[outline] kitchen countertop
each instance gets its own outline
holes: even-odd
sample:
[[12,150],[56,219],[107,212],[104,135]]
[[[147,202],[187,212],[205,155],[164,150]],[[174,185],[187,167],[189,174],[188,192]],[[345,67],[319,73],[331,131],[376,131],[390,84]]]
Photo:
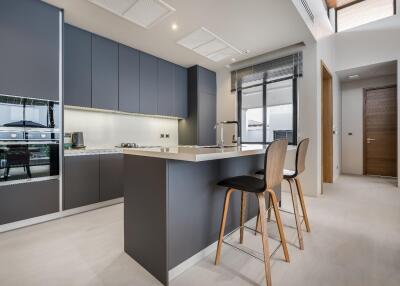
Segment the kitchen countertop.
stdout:
[[95,148],[75,149],[65,149],[64,152],[64,156],[80,156],[91,155],[110,154],[114,154],[123,153],[123,149],[122,148],[118,148],[114,147],[116,148]]
[[[267,147],[267,145],[242,145],[239,147],[211,148],[196,146],[183,146],[164,148],[141,148],[123,149],[123,153],[127,155],[132,155],[150,157],[174,160],[197,162],[229,158],[262,154],[264,154]],[[289,146],[287,150],[295,150],[297,146]]]

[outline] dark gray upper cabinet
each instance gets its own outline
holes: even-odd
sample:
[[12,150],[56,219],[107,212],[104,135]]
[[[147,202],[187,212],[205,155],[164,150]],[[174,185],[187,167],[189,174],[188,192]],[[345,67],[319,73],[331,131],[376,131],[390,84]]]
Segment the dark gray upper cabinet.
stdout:
[[195,66],[188,69],[188,104],[189,116],[185,119],[179,120],[179,144],[184,145],[212,145],[216,144],[216,132],[214,128],[216,121],[216,73],[199,66]]
[[64,158],[64,209],[69,209],[87,205],[99,202],[99,155],[87,155],[82,156],[69,156]]
[[59,100],[59,68],[60,46],[60,20],[61,14],[60,10],[54,7],[40,1],[24,0],[2,0],[0,3],[0,94],[4,94],[51,100]]
[[198,71],[197,69],[198,77],[197,75],[198,83],[198,91],[210,94],[216,94],[216,76],[215,72],[211,71],[200,66],[198,66]]
[[92,35],[92,107],[95,108],[113,110],[118,110],[118,44],[112,41],[96,35]]
[[157,114],[161,115],[172,116],[174,115],[174,64],[161,59],[159,59],[158,62],[158,102],[157,106],[158,106]]
[[66,24],[64,29],[65,33],[64,40],[64,103],[67,105],[86,107],[92,107],[91,87],[91,45],[91,33]]
[[58,212],[59,210],[59,179],[51,179],[53,180],[42,181],[0,186],[0,224],[4,224],[48,214]]
[[179,66],[175,65],[174,70],[175,71],[174,76],[174,115],[181,118],[186,118],[188,115],[188,100],[187,69]]
[[123,154],[105,154],[100,156],[100,167],[99,171],[100,175],[100,201],[104,201],[113,199],[123,197],[123,179],[124,167]]
[[140,79],[139,75],[140,71],[139,58],[139,52],[136,50],[120,44],[119,47],[119,111],[138,113],[140,112]]
[[157,114],[158,106],[157,108],[158,96],[158,59],[151,55],[141,52],[140,53],[140,113],[149,114]]

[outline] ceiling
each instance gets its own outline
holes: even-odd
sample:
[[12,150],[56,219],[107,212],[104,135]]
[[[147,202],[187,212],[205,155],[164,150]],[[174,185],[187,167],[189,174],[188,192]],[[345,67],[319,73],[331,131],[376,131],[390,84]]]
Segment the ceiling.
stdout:
[[[236,61],[240,61],[296,43],[312,39],[312,35],[291,1],[263,0],[253,0],[249,1],[237,0],[165,0],[166,3],[173,7],[176,11],[149,29],[145,29],[86,0],[46,0],[43,1],[64,9],[66,22],[81,28],[181,65],[187,67],[197,64],[201,65],[212,70],[216,70],[230,63],[231,58],[216,63],[188,49],[177,44],[179,40],[199,28],[204,27],[230,44],[240,50],[249,50],[249,53],[235,56]],[[175,32],[170,28],[174,22],[179,26]]]
[[[387,62],[364,66],[342,71],[338,71],[337,74],[342,82],[347,82],[357,80],[365,79],[382,76],[386,76],[393,75],[397,73],[397,61],[390,61],[392,62]],[[359,77],[352,79],[348,77],[354,75],[359,75]]]

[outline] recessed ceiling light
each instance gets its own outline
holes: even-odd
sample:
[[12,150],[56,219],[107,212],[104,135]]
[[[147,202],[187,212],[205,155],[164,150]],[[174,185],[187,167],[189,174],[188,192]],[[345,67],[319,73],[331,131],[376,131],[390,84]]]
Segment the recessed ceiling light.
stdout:
[[237,60],[234,58],[232,58],[231,61],[234,62]]
[[358,74],[356,74],[348,76],[349,79],[356,79],[360,77]]
[[176,31],[178,29],[178,25],[175,23],[174,22],[171,26],[172,30]]

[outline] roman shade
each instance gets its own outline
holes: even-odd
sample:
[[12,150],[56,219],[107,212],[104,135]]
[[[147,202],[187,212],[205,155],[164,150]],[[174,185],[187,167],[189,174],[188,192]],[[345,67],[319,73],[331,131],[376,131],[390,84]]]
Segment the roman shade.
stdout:
[[293,54],[282,57],[247,67],[237,70],[231,72],[231,91],[233,92],[252,85],[255,84],[263,84],[259,82],[263,79],[266,83],[271,82],[282,79],[294,78],[301,77],[303,69],[302,58],[302,51]]

